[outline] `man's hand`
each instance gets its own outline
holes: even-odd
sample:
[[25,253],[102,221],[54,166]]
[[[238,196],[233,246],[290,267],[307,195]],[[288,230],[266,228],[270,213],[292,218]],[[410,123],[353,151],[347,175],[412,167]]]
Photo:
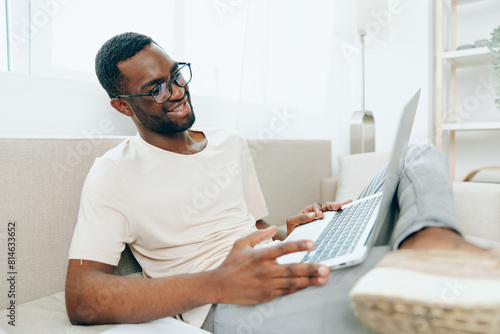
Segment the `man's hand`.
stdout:
[[323,212],[328,211],[335,211],[340,210],[343,205],[353,202],[349,199],[343,203],[333,202],[329,201],[322,205],[319,203],[315,203],[311,204],[306,207],[296,215],[288,218],[286,222],[287,226],[287,237],[297,226],[309,223],[317,218],[322,219],[323,217]]
[[257,231],[244,238],[237,240],[225,261],[217,268],[213,270],[214,278],[214,284],[217,288],[217,302],[244,305],[251,305],[266,302],[280,296],[293,293],[309,286],[326,284],[328,280],[330,269],[324,265],[299,263],[295,264],[279,265],[276,260],[280,256],[295,252],[312,250],[315,246],[314,242],[307,240],[282,243],[278,245],[254,249],[254,246],[271,237],[277,232],[274,226],[267,229]]
[[323,212],[328,211],[336,211],[341,209],[343,205],[353,202],[351,199],[348,200],[342,203],[334,202],[327,201],[323,206],[322,204],[322,210]]

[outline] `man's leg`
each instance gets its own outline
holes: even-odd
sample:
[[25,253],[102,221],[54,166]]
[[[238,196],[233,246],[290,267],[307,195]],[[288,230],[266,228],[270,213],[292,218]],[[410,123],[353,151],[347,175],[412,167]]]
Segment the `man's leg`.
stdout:
[[392,246],[399,251],[389,253],[371,270],[358,281],[350,293],[351,302],[358,317],[372,328],[381,333],[500,333],[500,253],[496,251],[489,251],[467,242],[461,236],[453,211],[452,185],[445,169],[435,166],[443,166],[444,158],[431,147],[412,147],[408,155],[408,160],[398,188],[398,200],[401,210],[398,222],[392,236]]
[[483,250],[478,247],[466,242],[462,237],[453,209],[453,188],[446,161],[443,155],[430,145],[414,145],[409,148],[406,158],[403,174],[400,179],[397,193],[400,210],[399,218],[392,235],[392,245],[394,249],[403,248],[440,248],[444,249],[453,248],[459,248],[469,250]]
[[[349,305],[348,292],[357,280],[372,268],[391,248],[382,246],[374,248],[366,262],[358,266],[332,271],[328,285],[318,287],[312,287],[288,296],[283,297],[269,303],[248,307],[229,305],[217,305],[203,327],[211,330],[212,324],[216,333],[280,333],[289,331],[296,332],[304,331],[314,333],[373,333],[368,328],[358,322]],[[449,231],[458,231],[458,226],[454,218],[451,183],[447,171],[446,161],[435,149],[428,145],[410,147],[405,162],[405,172],[401,177],[398,189],[398,200],[401,211],[398,223],[393,234],[392,225],[385,229],[386,239],[393,235],[393,247],[397,247],[401,242],[411,236],[417,236],[419,231],[428,227],[445,228]],[[384,173],[383,169],[362,192],[363,197],[381,190]],[[437,203],[438,208],[433,207],[433,203]],[[427,196],[426,191],[433,193]],[[428,165],[432,168],[424,167]]]
[[281,297],[267,303],[253,306],[243,306],[219,304],[213,306],[212,310],[202,328],[218,334],[278,333],[343,333],[372,334],[376,333],[360,322],[354,315],[350,307],[348,293],[357,280],[368,271],[389,251],[389,247],[380,246],[373,249],[369,257],[363,264],[343,269],[331,271],[329,282],[325,286],[311,287],[287,296]]
[[484,251],[484,249],[467,242],[462,238],[453,209],[453,188],[444,157],[433,146],[426,145],[412,147],[408,154],[408,161],[398,188],[398,201],[401,207],[401,213],[393,237],[393,249],[412,249],[423,248],[458,249],[470,251]]
[[[462,247],[462,249],[483,251],[483,249],[464,241],[461,236],[460,229],[456,220],[453,208],[453,189],[447,163],[443,155],[432,146],[427,144],[410,146],[405,156],[404,169],[399,181],[396,200],[391,208],[395,213],[393,218],[397,219],[397,224],[392,220],[387,221],[376,243],[378,245],[390,244],[393,249],[418,248],[431,248]],[[362,198],[383,190],[383,184],[387,170],[387,164],[371,181],[360,194],[358,198]]]

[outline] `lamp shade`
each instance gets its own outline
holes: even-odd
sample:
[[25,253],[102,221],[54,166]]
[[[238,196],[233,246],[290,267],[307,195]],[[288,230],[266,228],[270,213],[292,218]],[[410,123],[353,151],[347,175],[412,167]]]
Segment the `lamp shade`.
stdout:
[[394,5],[390,4],[395,2],[391,0],[341,0],[342,7],[342,15],[336,15],[334,22],[333,34],[353,44],[358,45],[358,37],[363,33],[365,40],[365,47],[381,47],[385,46],[388,39],[388,32],[393,16],[397,12],[394,8]]

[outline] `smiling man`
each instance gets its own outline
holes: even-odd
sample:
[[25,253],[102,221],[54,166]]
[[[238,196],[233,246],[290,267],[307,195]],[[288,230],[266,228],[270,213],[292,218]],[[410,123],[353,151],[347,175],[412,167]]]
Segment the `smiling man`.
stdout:
[[[444,158],[430,145],[412,147],[406,156],[404,173],[400,177],[397,198],[400,210],[394,234],[398,236],[391,245],[374,248],[365,264],[330,273],[329,267],[312,263],[278,264],[276,259],[282,255],[315,248],[313,241],[279,242],[298,226],[323,217],[323,211],[340,209],[340,203],[312,204],[287,221],[287,231],[278,231],[261,220],[268,214],[245,139],[235,133],[218,129],[192,129],[195,119],[188,86],[192,76],[190,64],[175,61],[149,37],[134,33],[126,33],[114,37],[103,45],[96,56],[96,72],[115,109],[133,120],[139,132],[97,159],[89,172],[82,191],[79,215],[70,250],[66,286],[66,306],[71,323],[78,324],[136,323],[174,315],[196,326],[222,333],[252,332],[367,333],[372,332],[357,320],[350,309],[347,293],[358,279],[371,269],[390,248],[405,249],[411,253],[398,251],[388,255],[384,267],[404,262],[403,271],[391,271],[415,278],[413,271],[417,267],[429,282],[442,282],[435,272],[446,274],[448,268],[466,268],[455,275],[468,275],[467,264],[474,262],[479,269],[492,263],[498,267],[498,258],[463,240],[453,213],[452,187]],[[127,243],[143,270],[143,277],[121,277],[112,274]],[[392,274],[378,280],[363,279],[359,299],[388,287],[398,276]],[[194,200],[201,190],[218,180],[223,183],[204,206],[197,206]],[[391,321],[391,312],[384,319],[376,306],[365,309],[369,317],[398,331]],[[416,280],[407,298],[430,290]],[[364,194],[379,188],[378,177],[366,188]],[[452,251],[446,254],[421,252],[433,248]],[[439,265],[427,269],[426,264],[437,257]],[[258,323],[251,321],[253,315],[258,317]],[[401,324],[400,318],[394,318],[394,323]]]
[[[199,143],[194,150],[202,150],[206,144],[206,139],[202,132],[191,132],[185,131],[191,128],[195,121],[195,117],[187,85],[191,79],[192,74],[189,63],[178,63],[174,61],[156,44],[151,44],[147,49],[134,56],[134,61],[120,63],[119,68],[122,73],[127,73],[127,88],[148,93],[130,94],[120,94],[110,101],[113,107],[125,115],[131,117],[143,139],[154,145],[159,144],[163,149],[176,151],[175,147],[170,147],[171,143],[178,144],[192,141]],[[161,143],[156,141],[166,137],[170,139]],[[177,140],[170,140],[173,136]],[[143,108],[148,108],[146,112]],[[178,153],[183,153],[181,149]]]
[[[140,322],[175,315],[200,327],[213,303],[255,304],[268,301],[278,296],[292,293],[308,286],[326,284],[330,268],[316,264],[295,264],[280,266],[274,260],[283,254],[313,248],[313,242],[298,242],[257,249],[252,247],[287,236],[261,220],[267,211],[245,140],[234,133],[222,130],[190,130],[195,118],[188,87],[192,75],[189,63],[176,62],[148,37],[133,33],[126,33],[113,38],[104,45],[96,57],[96,71],[101,83],[111,97],[111,105],[118,111],[132,119],[139,133],[95,161],[83,188],[78,221],[70,250],[66,292],[68,314],[73,323],[86,324]],[[207,207],[186,217],[185,208],[191,204],[197,189],[211,183],[219,172],[225,172],[229,178]],[[112,276],[125,244],[129,244],[134,255],[143,269],[144,279]],[[303,214],[288,222],[289,233],[298,224],[310,221],[323,214],[319,205],[308,208],[312,215]]]

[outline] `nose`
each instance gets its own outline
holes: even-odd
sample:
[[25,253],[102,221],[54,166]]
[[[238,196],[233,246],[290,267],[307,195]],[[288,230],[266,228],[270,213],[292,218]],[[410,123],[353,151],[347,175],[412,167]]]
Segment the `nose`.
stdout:
[[180,87],[174,82],[171,83],[171,90],[172,88],[171,96],[169,100],[172,101],[174,101],[181,100],[184,96],[185,87]]

